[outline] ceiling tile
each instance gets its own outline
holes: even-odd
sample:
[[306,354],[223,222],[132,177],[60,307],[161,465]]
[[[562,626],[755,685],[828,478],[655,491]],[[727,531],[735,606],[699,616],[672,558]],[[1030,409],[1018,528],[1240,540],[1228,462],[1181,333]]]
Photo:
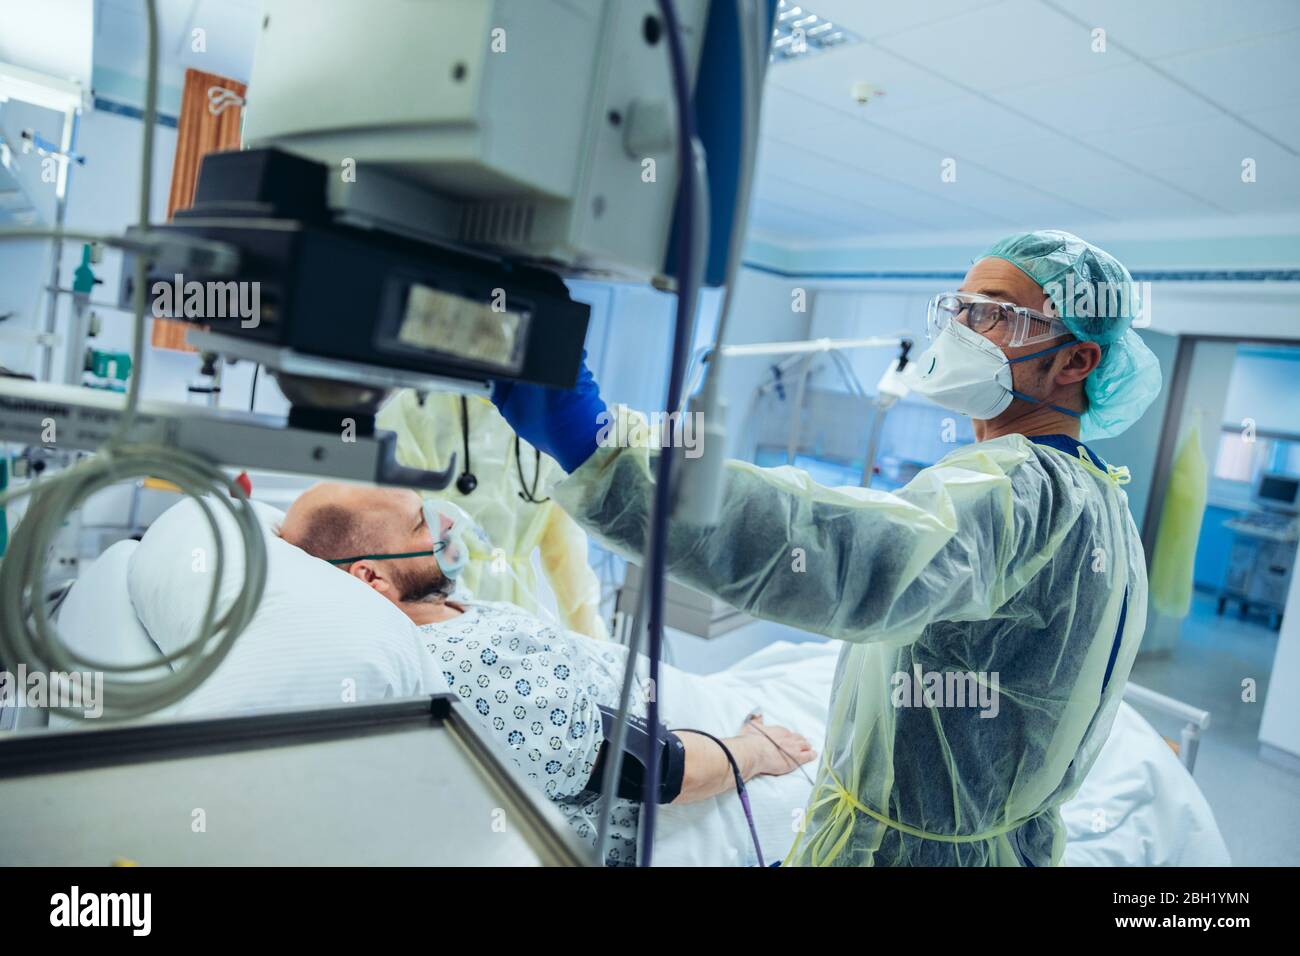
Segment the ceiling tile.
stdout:
[[809,213],[847,222],[870,223],[873,231],[907,232],[922,231],[932,225],[921,216],[913,217],[898,216],[864,203],[858,198],[851,199],[827,184],[798,175],[797,171],[789,177],[768,171],[758,178],[755,185],[756,194],[761,198],[807,209]]
[[998,102],[1026,116],[1036,118],[1045,127],[1074,135],[1108,133],[1151,124],[1193,120],[1221,116],[1222,112],[1204,99],[1144,64],[1131,62],[1116,69],[1089,75],[1082,82],[1064,83],[1055,79],[1020,88],[1001,91],[995,96]]
[[[800,144],[808,150],[826,156],[847,158],[855,167],[891,183],[901,185],[948,203],[967,206],[985,213],[1020,215],[1020,204],[1036,195],[1043,204],[1045,213],[1080,215],[1088,211],[1081,205],[1064,199],[1077,191],[1060,189],[1055,197],[1033,188],[1038,183],[1020,174],[1020,165],[1011,173],[1001,172],[993,162],[966,162],[954,148],[966,145],[957,141],[938,147],[909,141],[872,124],[849,123],[824,127],[808,132]],[[944,173],[950,160],[956,160],[957,177],[954,182],[946,181]],[[1051,178],[1058,181],[1069,181],[1067,170]],[[1035,167],[1033,159],[1018,156],[1027,168]],[[1087,168],[1084,160],[1071,158],[1078,169]],[[1045,153],[1038,153],[1037,163],[1043,165]],[[988,140],[977,140],[984,146]]]
[[873,113],[892,112],[926,106],[961,96],[962,90],[925,69],[916,67],[871,44],[855,44],[787,63],[774,64],[767,74],[769,87],[773,86],[814,99],[831,108],[851,112],[859,108],[852,95],[856,83],[867,83],[885,93],[872,99],[869,108]]
[[1300,27],[1300,4],[1293,0],[1154,0],[1090,0],[1085,4],[1069,4],[1056,0],[1048,0],[1049,4],[1075,12],[1094,26],[1104,28],[1109,39],[1146,58],[1157,58],[1234,43],[1241,40],[1278,33]]
[[1090,30],[1075,23],[1035,0],[1009,0],[996,6],[981,9],[897,34],[880,41],[881,45],[906,60],[974,90],[989,92],[1025,86],[1026,80],[1049,77],[1062,81],[1116,68],[1132,62],[1132,58],[1114,48],[1105,53],[1092,53]]
[[1042,131],[1042,125],[1017,114],[977,94],[967,94],[934,106],[894,113],[876,112],[873,103],[863,111],[860,118],[868,124],[918,142],[930,144],[943,151],[964,154],[974,141],[999,149],[998,144],[1033,137]]
[[1159,173],[1139,168],[1134,169],[1091,151],[1072,151],[1068,140],[1049,144],[1046,139],[1040,147],[1026,147],[982,160],[999,173],[1097,211],[1109,220],[1144,219],[1167,219],[1171,217],[1212,216],[1225,211],[1196,190],[1189,190],[1175,182],[1169,182]]
[[1156,65],[1225,108],[1240,113],[1287,107],[1295,109],[1300,97],[1300,29],[1282,34],[1158,60]]
[[750,232],[779,241],[832,241],[870,234],[870,229],[862,223],[847,223],[811,216],[804,209],[771,201],[757,202],[749,220]]
[[1142,168],[1157,171],[1165,169],[1198,166],[1234,169],[1239,173],[1243,158],[1254,158],[1259,165],[1268,164],[1276,168],[1296,159],[1295,153],[1261,135],[1233,117],[1220,116],[1203,122],[1161,125],[1132,130],[1116,138],[1108,147],[1113,156]]
[[1088,196],[1081,194],[1078,203],[1071,200],[1071,193],[1063,190],[1055,195],[1032,184],[1015,180],[976,165],[959,163],[955,180],[942,185],[940,195],[950,196],[949,202],[983,212],[986,224],[991,216],[1016,224],[1089,221],[1120,218],[1110,214],[1103,203],[1087,203]]
[[1006,0],[925,0],[921,2],[899,3],[865,2],[861,0],[811,0],[811,4],[804,4],[812,12],[831,20],[864,38],[872,39],[926,24],[942,21],[977,9],[993,6]]
[[876,174],[897,183],[931,193],[942,185],[943,163],[952,154],[947,147],[915,143],[872,124],[850,121],[808,131],[801,139],[800,145],[807,150],[851,164],[855,168]]
[[925,227],[921,224],[862,206],[832,195],[810,191],[799,184],[768,177],[758,187],[760,203],[775,203],[781,206],[799,210],[806,216],[842,226],[850,232],[860,234],[891,233],[923,231]]
[[959,228],[987,223],[988,217],[984,213],[955,204],[946,196],[937,196],[890,180],[873,173],[852,159],[826,157],[786,143],[766,141],[759,158],[759,179],[771,175],[841,195],[848,201],[855,202],[885,214],[921,224],[928,229]]
[[760,126],[763,135],[771,135],[785,139],[796,138],[805,130],[844,121],[846,117],[844,113],[823,104],[815,98],[792,92],[768,82],[763,92]]
[[1241,119],[1285,144],[1293,150],[1300,151],[1300,107],[1293,105],[1266,110],[1254,111],[1242,114]]
[[1294,159],[1276,167],[1264,163],[1256,168],[1256,182],[1248,183],[1242,181],[1242,170],[1239,164],[1225,163],[1221,165],[1198,164],[1179,169],[1162,170],[1160,175],[1163,180],[1200,195],[1217,206],[1235,213],[1285,213],[1300,212],[1300,159]]

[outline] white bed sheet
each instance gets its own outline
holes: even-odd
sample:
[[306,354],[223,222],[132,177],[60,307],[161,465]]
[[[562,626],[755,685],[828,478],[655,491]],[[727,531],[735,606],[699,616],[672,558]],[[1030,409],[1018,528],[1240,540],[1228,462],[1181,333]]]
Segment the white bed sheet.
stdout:
[[[1128,704],[1122,704],[1111,734],[1078,794],[1062,808],[1068,835],[1065,865],[1229,865],[1228,853],[1209,807],[1195,783],[1160,736]],[[791,643],[778,641],[719,674],[696,675],[665,666],[662,677],[664,716],[669,727],[694,727],[719,735],[733,735],[751,710],[760,708],[767,721],[804,733],[820,749],[838,650],[836,642]],[[730,794],[695,804],[660,808],[654,864],[665,866],[744,866],[758,863],[738,799]],[[812,786],[798,770],[780,777],[761,776],[749,783],[750,799],[766,865],[784,858],[791,846]],[[811,777],[816,762],[805,767]]]

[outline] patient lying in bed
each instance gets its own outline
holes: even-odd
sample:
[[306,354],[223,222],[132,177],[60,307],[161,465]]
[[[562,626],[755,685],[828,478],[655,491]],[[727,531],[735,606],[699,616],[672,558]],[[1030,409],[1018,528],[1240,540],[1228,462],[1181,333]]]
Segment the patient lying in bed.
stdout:
[[[280,528],[281,538],[312,555],[335,563],[358,556],[417,554],[399,558],[360,557],[338,566],[398,606],[424,633],[425,645],[450,687],[514,761],[558,805],[580,837],[594,846],[602,796],[598,793],[607,749],[605,732],[618,705],[626,648],[554,627],[508,603],[451,600],[453,585],[429,551],[448,527],[428,528],[421,499],[415,492],[324,483],[297,498]],[[734,788],[734,775],[722,747],[708,737],[684,731],[673,734],[661,731],[664,782],[659,800],[677,806],[711,800]],[[815,757],[809,739],[784,727],[765,724],[761,716],[734,721],[740,732],[722,741],[744,778],[787,774]],[[620,866],[635,863],[639,805],[637,801],[640,746],[631,746],[613,816],[613,839],[607,862]],[[634,713],[643,717],[651,687],[643,673],[633,693]]]
[[[586,786],[597,778],[604,734],[599,711],[616,705],[626,653],[623,647],[554,628],[513,606],[448,599],[448,583],[417,561],[358,562],[348,570],[401,608],[421,627],[428,652],[452,689],[513,760],[542,786],[591,846],[601,802]],[[659,689],[662,718],[668,727],[695,727],[722,737],[746,729],[726,742],[746,756],[745,777],[761,858],[733,789],[722,753],[709,740],[682,732],[683,749],[691,758],[676,800],[660,808],[654,858],[657,865],[748,866],[782,859],[793,843],[811,792],[810,766],[794,766],[814,757],[808,740],[822,740],[838,652],[836,642],[781,643],[768,646],[722,672],[700,676],[663,665]],[[1125,702],[1099,757],[1076,795],[1061,809],[1067,830],[1066,865],[1227,865],[1229,857],[1205,798],[1157,733]],[[429,550],[430,531],[422,529],[414,493],[347,489],[325,485],[302,496],[282,522],[279,533],[291,543],[320,556]],[[617,834],[610,862],[634,862],[638,802],[620,799],[616,808]],[[643,665],[633,701],[641,714],[648,689]],[[343,546],[350,532],[362,533],[360,551]],[[746,717],[760,707],[769,723],[751,726]]]

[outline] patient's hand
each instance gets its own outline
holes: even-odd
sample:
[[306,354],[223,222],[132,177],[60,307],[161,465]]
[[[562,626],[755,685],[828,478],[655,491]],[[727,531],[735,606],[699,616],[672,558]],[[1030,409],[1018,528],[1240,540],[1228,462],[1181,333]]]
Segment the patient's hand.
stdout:
[[759,755],[758,774],[781,775],[791,772],[801,765],[810,762],[816,755],[809,741],[801,735],[783,727],[765,724],[760,714],[755,714],[748,719],[741,730],[741,737],[748,735],[762,738],[766,745],[758,748]]
[[736,769],[745,781],[761,774],[783,775],[812,760],[815,754],[806,738],[784,727],[764,725],[760,715],[752,715],[738,735],[721,742],[725,750],[719,747],[717,740],[687,728],[676,732],[685,749],[685,765],[682,788],[673,803],[684,804],[714,796],[735,787],[736,777],[726,753],[730,754],[736,763]]

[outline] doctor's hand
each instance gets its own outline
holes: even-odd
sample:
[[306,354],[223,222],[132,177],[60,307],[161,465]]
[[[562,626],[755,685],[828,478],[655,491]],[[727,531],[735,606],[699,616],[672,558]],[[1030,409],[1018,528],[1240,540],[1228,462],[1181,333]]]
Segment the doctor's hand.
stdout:
[[817,756],[811,744],[805,737],[784,727],[765,724],[761,715],[755,713],[746,722],[740,732],[742,737],[749,736],[761,738],[766,744],[759,749],[759,764],[757,770],[759,774],[782,775],[791,772],[801,765],[811,761]]
[[596,451],[598,434],[605,421],[607,408],[599,393],[599,387],[587,366],[585,350],[582,363],[574,389],[558,389],[526,383],[496,381],[494,385],[492,400],[511,427],[522,439],[556,460],[566,472],[573,472]]

